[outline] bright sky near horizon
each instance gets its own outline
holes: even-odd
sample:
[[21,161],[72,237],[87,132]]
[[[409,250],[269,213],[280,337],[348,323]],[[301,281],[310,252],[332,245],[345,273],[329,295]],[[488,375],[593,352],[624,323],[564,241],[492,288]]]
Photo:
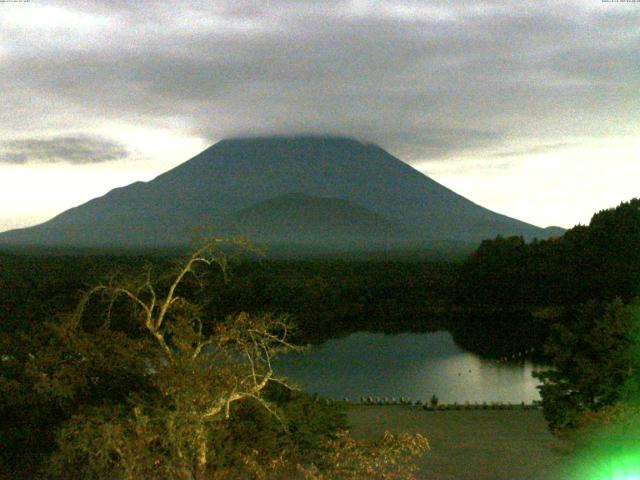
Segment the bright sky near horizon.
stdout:
[[229,136],[303,133],[343,135],[374,142],[442,184],[485,207],[540,226],[586,224],[594,212],[640,195],[640,3],[593,0],[490,1],[400,0],[300,0],[191,2],[33,1],[0,3],[0,66],[2,86],[0,117],[0,231],[39,223],[64,210],[136,180],[148,180],[186,160],[216,141]]

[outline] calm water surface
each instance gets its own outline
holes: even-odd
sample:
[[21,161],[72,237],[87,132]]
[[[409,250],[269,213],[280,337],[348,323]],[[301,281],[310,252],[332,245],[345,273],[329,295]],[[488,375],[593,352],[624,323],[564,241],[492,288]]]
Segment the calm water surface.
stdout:
[[280,358],[275,367],[276,371],[310,393],[317,393],[327,398],[340,399],[346,397],[356,401],[363,397],[408,397],[414,400],[428,400],[434,393],[442,403],[485,402],[528,402],[541,399],[536,386],[540,383],[530,375],[536,368],[529,362],[514,364],[499,364],[494,361],[483,359],[458,347],[448,332],[417,334],[410,333],[394,335],[360,332],[343,338],[330,340],[321,345],[312,347],[300,353],[292,353]]

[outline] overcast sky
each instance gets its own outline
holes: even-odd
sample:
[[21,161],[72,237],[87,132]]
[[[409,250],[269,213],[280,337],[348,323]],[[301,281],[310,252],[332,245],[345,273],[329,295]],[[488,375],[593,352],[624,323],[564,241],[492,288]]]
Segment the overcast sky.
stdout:
[[61,211],[136,180],[147,180],[182,162],[224,137],[263,134],[330,133],[374,142],[451,189],[488,208],[542,226],[587,223],[593,212],[640,195],[640,2],[566,1],[443,1],[338,1],[306,0],[177,2],[163,1],[33,1],[20,3],[0,2],[0,231],[41,222]]

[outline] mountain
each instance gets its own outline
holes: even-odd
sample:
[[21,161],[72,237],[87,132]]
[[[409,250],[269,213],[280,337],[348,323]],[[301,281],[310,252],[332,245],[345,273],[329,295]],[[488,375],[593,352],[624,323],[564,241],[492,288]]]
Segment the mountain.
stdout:
[[268,239],[276,239],[289,238],[296,241],[307,239],[313,241],[321,239],[350,238],[356,239],[379,238],[401,239],[412,234],[409,228],[386,218],[350,201],[334,198],[317,197],[299,193],[292,193],[269,199],[242,210],[232,217],[238,234]]
[[222,236],[243,233],[257,240],[283,241],[305,241],[317,235],[340,241],[355,237],[398,242],[475,242],[498,235],[522,235],[527,238],[547,238],[551,232],[491,211],[468,200],[436,182],[375,145],[338,137],[267,137],[223,140],[182,164],[148,182],[136,182],[64,212],[43,224],[0,234],[0,244],[34,246],[135,247],[156,247],[186,245],[203,228]]
[[558,226],[551,226],[544,229],[545,233],[546,234],[542,237],[537,237],[540,238],[544,238],[561,237],[566,231],[567,230],[563,228]]

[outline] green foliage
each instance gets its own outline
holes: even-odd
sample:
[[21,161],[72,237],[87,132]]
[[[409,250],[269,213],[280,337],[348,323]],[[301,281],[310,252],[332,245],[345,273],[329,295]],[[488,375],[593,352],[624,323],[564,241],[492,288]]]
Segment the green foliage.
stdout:
[[627,302],[640,294],[640,199],[633,199],[616,207],[596,213],[588,226],[579,225],[569,230],[562,237],[526,244],[521,237],[498,238],[484,241],[472,256],[463,264],[458,291],[458,301],[474,304],[515,305],[572,305],[593,300],[610,301],[619,296]]
[[[244,258],[231,263],[228,282],[217,270],[200,270],[202,285],[188,277],[183,285],[183,292],[202,307],[206,316],[221,318],[243,311],[258,314],[265,312],[290,314],[297,326],[296,339],[301,343],[315,343],[360,329],[394,331],[413,329],[430,330],[442,328],[447,315],[441,312],[449,305],[457,268],[456,264],[415,259],[370,260],[344,259],[287,260]],[[40,324],[79,302],[83,291],[101,281],[108,272],[120,272],[113,281],[142,277],[141,272],[149,271],[159,286],[167,287],[168,274],[174,267],[174,257],[158,255],[138,256],[61,256],[43,255],[37,256],[0,254],[0,331],[28,330],[31,324]],[[112,312],[111,321],[114,328],[134,334],[138,327],[130,321],[130,309],[118,302]],[[105,311],[94,301],[88,308],[87,322],[102,322]]]
[[[331,405],[323,404],[289,388],[272,370],[271,361],[279,352],[295,348],[289,341],[291,328],[285,316],[243,312],[213,317],[205,304],[210,292],[205,287],[207,280],[228,278],[228,257],[207,245],[170,273],[156,278],[148,268],[143,275],[112,277],[109,282],[96,285],[82,298],[75,312],[31,327],[31,331],[4,332],[0,338],[0,420],[0,472],[15,478],[30,478],[41,474],[49,478],[176,478],[289,478],[294,471],[317,472],[317,459],[336,453],[326,449],[345,427],[345,415]],[[380,453],[392,461],[395,453],[402,457],[405,447],[414,453],[413,437],[401,438],[390,451],[382,442]],[[365,469],[358,456],[363,452],[349,439],[349,450],[342,453]]]
[[68,318],[36,326],[29,332],[17,332],[12,335],[4,334],[0,343],[3,359],[0,367],[0,437],[2,444],[0,455],[7,467],[14,471],[31,468],[41,463],[53,449],[55,430],[69,418],[80,405],[90,406],[102,402],[119,402],[125,399],[132,384],[139,389],[145,389],[148,383],[144,364],[139,356],[140,345],[119,332],[96,331],[90,332],[71,328]]
[[511,358],[516,355],[528,352],[527,356],[535,358],[541,358],[542,346],[548,335],[548,320],[539,317],[537,312],[530,306],[513,306],[487,305],[465,308],[452,312],[449,329],[455,342],[463,348],[488,358]]
[[211,283],[207,295],[210,300],[207,307],[211,314],[220,315],[236,308],[251,312],[267,311],[289,313],[297,325],[296,338],[300,343],[318,343],[339,335],[344,335],[359,330],[394,332],[412,330],[441,329],[447,316],[441,313],[448,300],[454,280],[455,266],[450,264],[419,261],[370,261],[326,259],[322,260],[263,260],[259,262],[241,262],[235,268],[236,274],[228,284],[222,285],[220,280]]
[[[527,243],[520,237],[498,238],[483,241],[479,248],[461,265],[454,302],[466,307],[461,309],[461,317],[452,322],[451,330],[456,341],[465,348],[486,356],[509,357],[518,352],[535,350],[539,361],[548,360],[538,355],[550,333],[551,325],[565,322],[561,315],[562,310],[592,301],[610,302],[619,296],[625,303],[640,295],[640,199],[633,199],[616,207],[596,213],[588,226],[579,225],[567,231],[561,237]],[[555,404],[573,401],[561,394]]]
[[628,378],[619,397],[615,402],[596,411],[588,410],[582,413],[578,419],[576,430],[571,432],[569,436],[573,439],[574,451],[573,460],[565,478],[577,479],[602,480],[614,478],[635,478],[640,470],[640,410],[640,343],[640,304],[636,303],[630,306],[633,324],[631,328],[633,343],[630,349],[631,365]]
[[543,382],[540,388],[545,416],[551,429],[557,431],[578,426],[579,418],[587,412],[596,412],[605,407],[612,405],[624,396],[627,383],[634,375],[633,340],[633,309],[625,305],[619,298],[610,303],[594,301],[569,309],[560,323],[555,324],[545,349],[552,368],[536,374]]
[[[523,301],[523,293],[518,290],[524,285],[527,274],[526,267],[526,261],[528,254],[528,247],[522,237],[506,237],[499,236],[492,240],[485,240],[465,263],[462,271],[463,279],[469,286],[459,286],[461,299],[471,303],[486,302],[497,304],[528,303],[528,301]],[[499,288],[507,285],[511,288]]]

